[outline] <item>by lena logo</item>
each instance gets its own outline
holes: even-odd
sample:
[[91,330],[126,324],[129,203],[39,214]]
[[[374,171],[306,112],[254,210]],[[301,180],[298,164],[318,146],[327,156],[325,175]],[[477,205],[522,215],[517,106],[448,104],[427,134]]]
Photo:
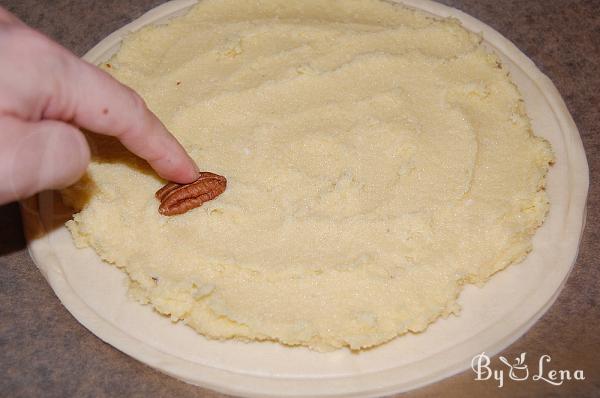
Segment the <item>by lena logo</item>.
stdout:
[[537,382],[538,381],[545,382],[555,386],[561,386],[565,381],[576,380],[585,380],[583,370],[560,370],[548,369],[551,359],[550,355],[545,354],[539,357],[537,364],[537,369],[532,369],[531,375],[528,365],[525,363],[526,357],[526,353],[521,353],[512,363],[503,356],[498,357],[500,361],[503,365],[501,369],[492,369],[490,359],[484,352],[473,357],[471,364],[472,369],[476,376],[474,380],[488,380],[492,379],[496,380],[498,384],[498,388],[502,388],[505,383],[505,377],[514,381],[524,381],[530,379]]

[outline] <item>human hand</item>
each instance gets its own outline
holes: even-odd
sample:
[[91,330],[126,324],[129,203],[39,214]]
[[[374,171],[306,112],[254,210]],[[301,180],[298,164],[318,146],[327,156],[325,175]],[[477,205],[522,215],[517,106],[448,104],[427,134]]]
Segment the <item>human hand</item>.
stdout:
[[168,180],[183,183],[193,182],[198,176],[198,170],[194,162],[177,141],[148,109],[139,95],[96,67],[81,60],[61,46],[34,30],[0,7],[0,182],[0,204],[24,198],[42,190],[63,188],[77,181],[84,172],[90,160],[90,150],[79,127],[98,133],[114,136],[131,151],[147,161],[160,176]]

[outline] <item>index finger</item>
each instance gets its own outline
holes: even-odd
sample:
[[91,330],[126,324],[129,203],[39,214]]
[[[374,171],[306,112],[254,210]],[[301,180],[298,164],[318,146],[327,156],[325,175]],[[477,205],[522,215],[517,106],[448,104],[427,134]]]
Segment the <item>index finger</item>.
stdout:
[[162,177],[168,180],[183,183],[188,183],[198,179],[198,167],[175,138],[148,108],[140,96],[129,88],[123,85],[106,73],[84,61],[80,61],[77,66],[77,81],[68,83],[76,92],[72,94],[77,98],[73,121],[78,125],[98,133],[112,135],[118,138],[125,147],[137,155],[147,160],[151,167]]
[[148,108],[142,98],[131,89],[122,84],[102,70],[77,58],[64,50],[66,71],[59,74],[57,83],[60,89],[56,91],[62,98],[52,98],[47,111],[51,112],[53,107],[59,113],[69,108],[71,120],[77,125],[97,133],[116,136],[126,148],[147,161],[154,170],[163,178],[180,183],[188,183],[198,179],[198,167],[175,138]]

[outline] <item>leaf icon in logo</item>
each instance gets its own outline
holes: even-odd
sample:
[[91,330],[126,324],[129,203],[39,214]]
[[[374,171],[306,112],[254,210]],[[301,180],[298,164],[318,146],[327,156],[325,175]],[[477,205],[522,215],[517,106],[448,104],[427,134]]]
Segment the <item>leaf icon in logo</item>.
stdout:
[[524,364],[525,360],[526,353],[524,352],[522,353],[521,354],[519,358],[518,356],[515,360],[515,365],[518,366],[522,366]]
[[528,367],[525,362],[526,353],[521,353],[520,357],[516,357],[514,361],[514,365],[511,365],[508,360],[504,356],[500,356],[499,360],[506,365],[509,369],[509,376],[511,380],[519,381],[528,379],[529,374]]

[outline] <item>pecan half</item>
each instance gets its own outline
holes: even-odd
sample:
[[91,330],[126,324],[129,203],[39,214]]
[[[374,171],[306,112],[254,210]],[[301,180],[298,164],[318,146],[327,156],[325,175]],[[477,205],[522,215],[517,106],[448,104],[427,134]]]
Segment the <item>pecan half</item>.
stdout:
[[168,183],[154,194],[161,203],[158,210],[160,214],[170,216],[182,214],[192,209],[200,206],[205,202],[215,198],[225,191],[227,182],[225,177],[209,172],[200,172],[200,177],[195,181],[189,184]]

